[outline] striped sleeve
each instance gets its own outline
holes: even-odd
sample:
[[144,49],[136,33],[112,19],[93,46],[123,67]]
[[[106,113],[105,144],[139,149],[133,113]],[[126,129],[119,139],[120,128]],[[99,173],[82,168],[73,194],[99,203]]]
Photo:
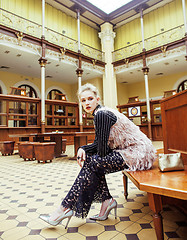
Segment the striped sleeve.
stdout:
[[95,126],[95,133],[96,135],[94,143],[84,146],[80,147],[83,148],[86,152],[87,153],[96,153],[100,156],[103,157],[107,155],[110,151],[110,149],[108,145],[108,141],[110,133],[110,130],[111,126],[115,124],[117,120],[117,118],[112,112],[104,110],[103,112],[102,110],[97,112],[94,118]]

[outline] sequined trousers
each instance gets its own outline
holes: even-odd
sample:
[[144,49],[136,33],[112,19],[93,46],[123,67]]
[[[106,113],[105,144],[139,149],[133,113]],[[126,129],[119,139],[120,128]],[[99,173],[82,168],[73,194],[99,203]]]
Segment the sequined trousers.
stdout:
[[86,159],[75,181],[70,190],[66,196],[61,203],[63,207],[72,209],[75,213],[75,216],[84,218],[88,215],[92,202],[102,202],[108,199],[112,198],[107,185],[105,174],[116,172],[127,168],[126,164],[125,164],[124,160],[118,152],[113,151],[104,157],[101,157],[96,154],[94,155],[87,155]]

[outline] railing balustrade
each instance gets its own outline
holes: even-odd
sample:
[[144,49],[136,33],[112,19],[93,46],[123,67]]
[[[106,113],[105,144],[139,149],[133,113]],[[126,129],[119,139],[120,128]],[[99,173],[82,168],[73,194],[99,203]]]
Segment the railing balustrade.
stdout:
[[[11,28],[23,33],[34,36],[34,37],[41,38],[42,32],[42,25],[12,13],[1,8],[0,9],[0,24]],[[46,27],[45,36],[46,40],[57,45],[61,46],[62,48],[71,50],[75,52],[78,52],[78,41]],[[104,53],[101,51],[85,44],[81,43],[81,53],[86,56],[93,58],[97,60],[104,61]]]
[[[184,37],[184,25],[181,25],[161,33],[150,37],[146,39],[145,40],[145,47],[146,51],[159,47],[163,46],[180,39]],[[142,41],[140,41],[117,50],[113,52],[113,62],[123,59],[133,56],[142,52]]]

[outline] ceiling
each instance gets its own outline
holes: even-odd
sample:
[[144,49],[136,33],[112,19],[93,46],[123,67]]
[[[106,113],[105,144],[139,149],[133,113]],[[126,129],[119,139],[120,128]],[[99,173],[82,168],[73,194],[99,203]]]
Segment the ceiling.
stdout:
[[[181,53],[172,57],[166,55],[164,58],[162,54],[160,54],[159,60],[156,60],[151,63],[147,62],[148,68],[149,66],[149,71],[148,76],[149,80],[157,78],[164,76],[166,76],[182,72],[185,72],[187,68],[187,64],[185,58],[185,47],[183,52],[182,50]],[[144,81],[144,76],[142,72],[142,63],[141,66],[134,67],[130,67],[130,65],[128,68],[124,66],[122,70],[117,72],[117,82],[128,84]]]
[[[40,78],[40,66],[38,61],[41,56],[32,52],[28,52],[24,51],[24,49],[20,47],[16,49],[10,46],[0,45],[0,71],[4,71],[14,73],[20,74],[24,76],[29,76],[35,78]],[[59,59],[51,59],[46,56],[48,61],[46,68],[46,79],[53,80],[69,84],[77,83],[77,77],[76,73],[77,65],[64,60],[59,61]],[[102,77],[102,72],[97,70],[93,68],[91,64],[90,67],[83,67],[84,73],[82,79],[83,81],[91,79],[98,77]]]
[[[133,0],[119,8],[109,14],[107,14],[89,2],[85,0],[46,0],[46,4],[47,3],[56,8],[68,14],[75,18],[76,18],[77,14],[77,9],[81,10],[80,11],[80,16],[81,21],[89,25],[94,28],[99,29],[100,29],[100,25],[101,25],[106,22],[111,22],[109,23],[113,24],[114,28],[118,27],[129,21],[131,21],[135,18],[139,17],[140,13],[139,12],[142,8],[145,14],[172,1],[173,0]],[[112,0],[107,0],[110,1]]]

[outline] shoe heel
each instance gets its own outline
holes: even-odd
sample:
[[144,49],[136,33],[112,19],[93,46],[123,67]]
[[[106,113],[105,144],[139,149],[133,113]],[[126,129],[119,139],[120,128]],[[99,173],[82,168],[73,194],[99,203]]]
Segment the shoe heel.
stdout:
[[116,220],[117,218],[117,205],[114,209],[115,217]]
[[69,216],[66,224],[65,229],[67,228],[71,218],[71,215],[70,218]]

